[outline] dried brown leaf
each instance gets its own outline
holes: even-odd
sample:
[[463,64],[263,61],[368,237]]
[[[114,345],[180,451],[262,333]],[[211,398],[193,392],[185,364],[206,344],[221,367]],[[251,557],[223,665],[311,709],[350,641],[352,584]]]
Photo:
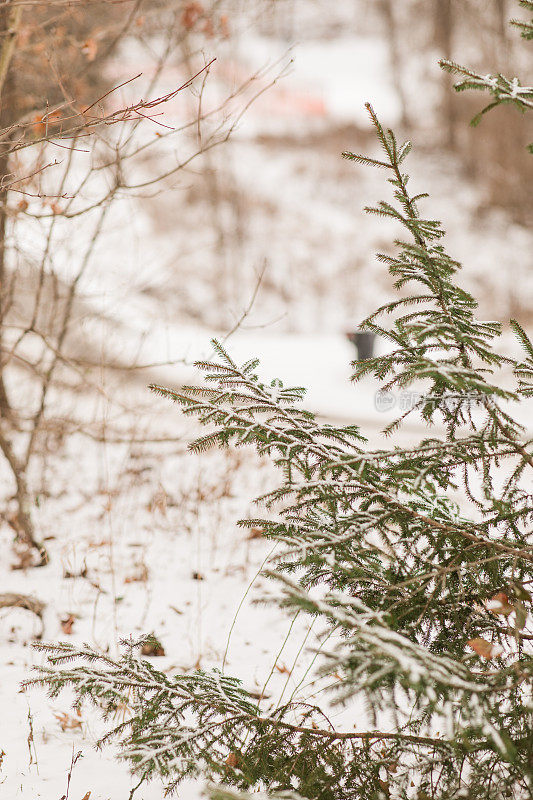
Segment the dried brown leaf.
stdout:
[[503,592],[498,592],[489,600],[485,601],[485,608],[493,613],[508,616],[515,610],[512,604],[510,604],[507,594]]
[[75,620],[75,615],[69,614],[68,616],[60,621],[62,631],[66,635],[71,635],[73,631],[73,627]]
[[495,645],[480,637],[479,637],[468,640],[468,644],[474,651],[478,655],[488,660],[495,658],[502,654],[503,650],[499,645]]

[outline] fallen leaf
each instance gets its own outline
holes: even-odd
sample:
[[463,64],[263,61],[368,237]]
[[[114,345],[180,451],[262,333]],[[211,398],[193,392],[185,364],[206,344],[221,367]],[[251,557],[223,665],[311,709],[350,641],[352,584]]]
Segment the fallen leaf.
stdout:
[[63,574],[63,579],[67,579],[86,578],[88,573],[87,566],[85,563],[79,572],[71,571],[65,568]]
[[141,582],[145,583],[148,579],[149,575],[147,565],[143,564],[138,567],[137,571],[126,577],[124,581],[126,583]]
[[239,763],[239,758],[237,754],[231,751],[225,761],[225,764],[233,768],[238,767]]
[[468,645],[473,649],[475,653],[483,658],[490,660],[499,656],[503,653],[503,649],[499,645],[495,645],[482,638],[478,637],[468,641]]
[[60,621],[62,632],[67,635],[71,635],[73,626],[75,621],[75,615],[70,614],[65,618]]
[[262,538],[264,535],[264,530],[260,528],[255,528],[255,527],[250,529],[249,535],[247,536],[247,540],[253,540]]
[[72,716],[65,712],[57,712],[53,714],[57,720],[63,732],[69,730],[76,730],[82,728],[82,720],[78,717]]
[[109,539],[104,539],[104,540],[89,542],[89,543],[88,547],[91,549],[95,549],[105,547],[109,547],[111,543]]
[[485,608],[495,614],[499,614],[507,616],[515,610],[512,604],[509,603],[508,596],[503,592],[498,592],[489,600],[485,601]]

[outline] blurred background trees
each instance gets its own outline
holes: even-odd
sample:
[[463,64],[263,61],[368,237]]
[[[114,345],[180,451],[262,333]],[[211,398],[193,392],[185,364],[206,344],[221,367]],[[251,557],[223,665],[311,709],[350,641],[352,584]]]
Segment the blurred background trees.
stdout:
[[[66,434],[88,426],[75,410],[81,392],[102,394],[100,370],[138,367],[135,356],[113,360],[103,348],[105,314],[86,298],[89,286],[100,279],[94,263],[116,255],[109,252],[109,229],[116,228],[125,199],[134,197],[141,191],[157,194],[159,185],[230,135],[232,115],[224,98],[204,112],[202,98],[210,66],[202,47],[228,35],[216,2],[204,7],[197,3],[104,1],[78,5],[57,0],[28,4],[15,0],[4,4],[0,13],[0,447],[3,457],[2,470],[14,490],[12,501],[2,512],[20,545],[22,566],[47,563],[47,551],[33,528],[32,512],[37,497],[46,492],[46,482],[30,477],[36,459],[61,446]],[[180,126],[160,120],[179,94],[192,89],[185,118],[181,115]],[[176,134],[186,140],[191,126],[195,132],[182,160],[159,145],[159,138]],[[148,177],[143,169],[152,146],[160,152],[158,168]],[[168,91],[159,89],[163,70],[174,70]],[[210,130],[202,130],[203,115],[215,121]],[[127,53],[141,61],[129,67]]]
[[[56,368],[63,360],[63,350],[80,272],[68,283],[55,274],[49,245],[42,255],[40,268],[26,259],[24,233],[17,224],[19,216],[28,212],[30,198],[38,198],[41,214],[62,215],[60,202],[67,193],[43,189],[40,177],[45,169],[56,167],[60,151],[74,155],[76,140],[90,137],[95,127],[94,116],[86,116],[84,109],[111,89],[111,78],[106,72],[107,61],[126,32],[118,4],[96,3],[85,9],[60,2],[37,3],[25,8],[23,3],[9,2],[0,9],[0,181],[0,447],[16,488],[15,509],[4,514],[20,542],[39,551],[41,564],[46,562],[45,546],[36,540],[31,517],[31,494],[27,480],[27,471],[43,420],[47,396]],[[30,371],[40,388],[31,406],[14,399],[11,383],[20,381],[20,368]],[[28,359],[21,350],[29,336],[40,338],[40,352],[36,359]],[[18,440],[22,430],[27,434],[22,449]],[[67,162],[63,182],[67,179],[71,162]]]

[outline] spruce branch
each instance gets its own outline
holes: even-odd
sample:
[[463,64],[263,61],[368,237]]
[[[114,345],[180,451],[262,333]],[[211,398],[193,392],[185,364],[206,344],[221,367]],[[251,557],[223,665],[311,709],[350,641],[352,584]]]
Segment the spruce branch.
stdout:
[[[73,645],[39,645],[49,659],[29,685],[44,685],[54,695],[70,685],[78,703],[86,698],[97,704],[109,722],[118,707],[128,708],[128,720],[110,728],[102,743],[113,737],[142,780],[159,774],[173,790],[185,776],[202,776],[216,783],[208,790],[216,800],[247,800],[250,790],[261,789],[268,797],[319,800],[380,800],[384,797],[493,800],[529,797],[533,789],[532,722],[533,656],[531,627],[533,540],[533,496],[524,474],[533,464],[532,444],[512,414],[514,404],[530,395],[533,385],[533,346],[520,324],[511,323],[526,355],[520,362],[497,353],[500,324],[476,319],[476,300],[457,283],[460,264],[446,252],[441,222],[424,218],[419,207],[426,193],[411,194],[404,165],[411,144],[400,145],[368,106],[383,158],[345,154],[357,164],[386,169],[394,198],[369,210],[394,219],[407,235],[396,242],[396,254],[381,255],[402,298],[380,307],[362,326],[389,338],[393,352],[355,364],[355,379],[373,375],[383,388],[422,389],[414,406],[429,424],[444,420],[446,437],[433,433],[411,447],[370,450],[359,426],[324,424],[301,405],[305,390],[261,378],[256,358],[238,366],[220,342],[214,341],[215,359],[197,363],[205,382],[179,391],[153,385],[152,391],[173,401],[208,428],[190,447],[200,453],[213,446],[250,446],[273,459],[280,471],[280,483],[258,499],[266,508],[265,518],[242,520],[240,525],[258,527],[279,546],[265,573],[273,590],[267,599],[292,613],[301,612],[323,622],[324,636],[315,655],[333,707],[364,701],[366,723],[364,731],[333,727],[323,708],[300,696],[270,711],[255,703],[238,681],[216,671],[168,677],[138,656],[138,642],[127,643],[119,660]],[[498,379],[502,366],[511,366],[517,379],[517,390],[503,389]]]

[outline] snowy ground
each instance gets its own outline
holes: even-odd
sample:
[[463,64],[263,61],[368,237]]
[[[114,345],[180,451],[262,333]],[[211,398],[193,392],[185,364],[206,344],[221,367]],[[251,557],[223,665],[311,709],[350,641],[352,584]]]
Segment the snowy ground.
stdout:
[[[93,441],[79,434],[69,438],[67,448],[48,460],[42,480],[49,490],[41,496],[33,517],[50,553],[50,565],[39,569],[14,569],[16,556],[3,560],[2,584],[5,591],[30,593],[46,603],[43,639],[85,642],[114,654],[119,638],[153,631],[165,647],[165,656],[153,660],[168,673],[221,664],[226,653],[226,671],[242,678],[248,689],[266,694],[267,708],[292,694],[310,699],[318,689],[307,672],[313,655],[300,645],[311,648],[319,641],[306,622],[298,620],[286,642],[291,622],[271,607],[253,606],[265,586],[257,571],[272,551],[271,544],[236,527],[237,519],[257,514],[251,499],[275,484],[274,468],[247,450],[194,455],[186,452],[187,443],[199,431],[164,401],[153,399],[139,384],[130,383],[130,400],[138,406],[137,416],[123,421],[124,443]],[[59,800],[66,792],[70,760],[81,753],[72,770],[69,798],[82,800],[90,790],[90,800],[123,800],[133,785],[126,768],[113,760],[113,749],[98,753],[93,748],[101,728],[93,711],[85,708],[79,717],[70,707],[68,693],[51,702],[38,689],[18,694],[18,683],[41,658],[30,649],[31,638],[40,631],[38,621],[27,611],[7,608],[0,613],[0,657],[2,667],[2,796],[27,800]],[[242,333],[231,340],[232,352],[239,361],[257,350],[263,354],[262,374],[310,385],[307,405],[327,417],[359,422],[373,445],[383,444],[379,427],[391,420],[395,410],[381,411],[375,405],[375,387],[370,381],[356,388],[348,382],[351,348],[341,337],[269,336],[263,332],[252,339]],[[423,426],[414,420],[393,443],[412,441],[423,434]],[[363,717],[352,707],[336,718],[339,724],[363,726]],[[161,798],[161,787],[155,783],[137,790],[136,798],[154,800]],[[201,787],[189,783],[179,796],[197,798]],[[3,530],[2,552],[10,553],[11,533]],[[151,434],[155,440],[168,435],[168,443],[137,442]],[[195,378],[190,368],[180,368],[175,375]],[[209,355],[209,345],[196,341],[203,355]],[[167,379],[175,370],[154,376]],[[147,429],[144,415],[149,413],[151,421]]]
[[[166,650],[156,664],[172,673],[221,663],[227,648],[227,670],[259,692],[268,681],[266,704],[284,699],[303,681],[298,691],[309,698],[317,687],[306,685],[310,653],[297,654],[305,637],[312,648],[316,634],[298,621],[284,646],[290,622],[273,609],[250,605],[263,586],[257,574],[270,549],[260,537],[252,539],[234,523],[255,512],[251,501],[276,481],[272,468],[249,452],[190,455],[185,448],[198,431],[166,402],[153,398],[144,387],[150,380],[175,385],[196,380],[192,360],[210,355],[210,336],[222,337],[241,320],[227,344],[237,361],[259,355],[264,375],[309,387],[307,406],[327,418],[360,424],[373,446],[380,442],[379,431],[395,414],[375,407],[376,386],[370,380],[354,387],[349,380],[353,350],[344,335],[390,294],[389,280],[372,256],[376,249],[387,248],[396,231],[362,216],[362,207],[389,196],[383,175],[341,161],[341,150],[374,148],[361,112],[362,101],[370,98],[391,124],[399,115],[381,43],[347,37],[341,41],[316,40],[293,48],[294,72],[250,117],[215,164],[219,178],[218,232],[213,233],[211,208],[201,174],[189,173],[177,189],[159,197],[121,206],[108,231],[105,245],[84,289],[94,309],[108,318],[103,344],[101,323],[85,319],[83,326],[109,354],[146,363],[180,360],[187,362],[143,371],[135,377],[120,373],[103,377],[98,402],[90,393],[75,399],[79,417],[99,424],[73,436],[44,463],[35,465],[34,484],[43,487],[34,510],[35,524],[51,555],[48,567],[18,570],[9,527],[0,530],[3,558],[0,569],[3,592],[32,593],[46,604],[43,639],[85,641],[114,653],[119,638],[154,631]],[[98,800],[126,800],[133,784],[126,767],[114,761],[112,749],[99,754],[92,748],[100,727],[94,714],[85,709],[79,718],[70,709],[68,695],[49,702],[41,692],[18,693],[18,685],[38,658],[29,647],[40,626],[27,610],[0,610],[0,693],[3,713],[0,728],[0,796],[12,800]],[[462,180],[458,165],[421,150],[412,156],[415,189],[432,193],[427,213],[445,220],[451,254],[465,261],[464,283],[482,299],[482,313],[504,319],[515,302],[516,275],[522,275],[520,303],[525,310],[531,303],[531,235],[498,213],[478,216],[479,195]],[[241,63],[254,66],[283,56],[284,42],[251,36],[242,46]],[[137,800],[161,800],[161,786],[156,784],[137,790]],[[415,420],[393,442],[410,442],[424,431]],[[119,392],[130,410],[124,411],[105,398]],[[247,309],[262,267],[265,271],[252,307]],[[198,786],[187,786],[181,797],[198,797]],[[70,407],[73,398],[57,398],[58,409]],[[507,352],[515,346],[507,336],[502,343]],[[67,270],[73,246],[63,255]]]
[[[130,431],[131,443],[94,442],[80,435],[70,437],[67,449],[48,461],[43,481],[50,489],[41,496],[33,517],[50,553],[50,565],[39,569],[18,569],[15,554],[2,565],[4,591],[31,593],[46,604],[43,639],[85,642],[114,653],[120,638],[154,631],[167,654],[154,660],[166,671],[186,671],[201,666],[220,665],[227,648],[226,671],[242,678],[249,689],[266,693],[266,706],[288,697],[298,684],[300,696],[311,697],[316,688],[305,675],[312,657],[306,650],[297,655],[304,638],[310,648],[318,641],[304,622],[296,624],[285,644],[290,622],[271,607],[252,607],[252,600],[262,594],[263,582],[256,574],[273,547],[235,526],[238,519],[257,513],[251,499],[275,484],[273,469],[249,452],[219,452],[197,456],[184,452],[196,430],[163,401],[150,401],[154,439],[166,434],[177,439],[164,444],[135,443],[135,433],[148,434],[139,424]],[[40,624],[29,611],[7,608],[0,613],[0,658],[3,664],[2,789],[6,797],[57,800],[65,794],[71,757],[83,753],[73,768],[69,797],[81,800],[89,790],[91,800],[125,799],[132,784],[126,768],[114,762],[112,748],[99,754],[92,748],[101,728],[94,713],[85,708],[79,717],[70,709],[68,693],[51,702],[39,690],[19,694],[18,683],[41,658],[31,650],[31,638],[40,632]],[[325,379],[338,378],[330,389],[343,389],[349,363],[338,376],[324,358]],[[294,343],[285,363],[287,372],[309,342]],[[161,797],[161,787],[155,784],[139,790],[136,796],[150,800]],[[148,402],[142,390],[129,387],[140,408]],[[276,341],[265,363],[265,375],[280,349]],[[11,534],[4,529],[2,547],[9,554]],[[192,785],[181,796],[196,797],[200,788]],[[324,341],[321,351],[324,355],[331,346],[343,341]],[[316,401],[326,387],[316,383]]]

